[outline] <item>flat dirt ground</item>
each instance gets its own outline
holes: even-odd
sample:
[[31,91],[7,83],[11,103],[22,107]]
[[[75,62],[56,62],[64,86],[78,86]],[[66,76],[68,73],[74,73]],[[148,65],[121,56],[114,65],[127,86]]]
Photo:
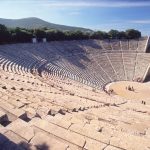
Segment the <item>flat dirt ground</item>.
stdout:
[[[150,100],[150,83],[140,83],[136,82],[124,81],[118,81],[120,82],[115,82],[108,85],[107,88],[108,89],[113,89],[113,90],[115,93],[116,94],[123,97],[128,99],[139,100]],[[129,86],[134,88],[134,91],[130,91],[126,89]]]

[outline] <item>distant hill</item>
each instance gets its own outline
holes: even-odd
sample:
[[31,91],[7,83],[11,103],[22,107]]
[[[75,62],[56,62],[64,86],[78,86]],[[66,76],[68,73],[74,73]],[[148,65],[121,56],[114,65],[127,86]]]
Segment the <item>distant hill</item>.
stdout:
[[92,31],[92,30],[84,28],[77,27],[73,27],[69,26],[61,25],[50,23],[41,19],[34,17],[29,17],[31,18],[15,19],[8,19],[0,18],[0,24],[2,24],[8,27],[14,28],[15,27],[25,28],[32,29],[45,27],[53,29],[64,30],[74,31],[77,30],[86,31],[90,31],[88,32]]

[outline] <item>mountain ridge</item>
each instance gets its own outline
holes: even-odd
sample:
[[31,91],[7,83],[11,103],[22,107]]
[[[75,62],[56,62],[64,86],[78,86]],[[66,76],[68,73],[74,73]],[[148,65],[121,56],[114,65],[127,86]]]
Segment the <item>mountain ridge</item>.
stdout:
[[17,27],[31,29],[42,28],[46,27],[47,28],[61,30],[65,31],[66,30],[71,31],[80,30],[86,32],[92,32],[92,30],[90,29],[79,27],[70,26],[57,24],[48,22],[43,20],[39,18],[33,17],[27,17],[29,18],[14,19],[10,19],[0,18],[0,24],[2,24],[10,28],[14,28]]

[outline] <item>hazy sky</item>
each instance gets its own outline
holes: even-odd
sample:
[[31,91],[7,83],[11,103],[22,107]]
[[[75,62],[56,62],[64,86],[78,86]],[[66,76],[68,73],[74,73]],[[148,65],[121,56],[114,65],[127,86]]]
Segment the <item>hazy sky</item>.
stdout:
[[150,34],[150,0],[0,0],[0,18],[5,18],[14,19],[29,17],[38,17],[47,21],[54,23],[67,25],[84,27],[98,30],[103,30],[107,31],[113,29],[124,30],[128,28],[133,28],[141,30],[145,34]]

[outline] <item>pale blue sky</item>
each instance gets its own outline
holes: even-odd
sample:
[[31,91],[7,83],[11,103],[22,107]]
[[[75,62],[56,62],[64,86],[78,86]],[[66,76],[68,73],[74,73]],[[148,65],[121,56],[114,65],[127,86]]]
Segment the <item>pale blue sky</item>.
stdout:
[[124,30],[130,28],[134,28],[142,31],[144,35],[149,34],[150,36],[150,0],[0,0],[0,18],[4,18],[15,19],[29,17],[37,17],[53,23],[73,26],[77,26],[89,28],[96,30],[102,30],[107,31],[113,29]]

